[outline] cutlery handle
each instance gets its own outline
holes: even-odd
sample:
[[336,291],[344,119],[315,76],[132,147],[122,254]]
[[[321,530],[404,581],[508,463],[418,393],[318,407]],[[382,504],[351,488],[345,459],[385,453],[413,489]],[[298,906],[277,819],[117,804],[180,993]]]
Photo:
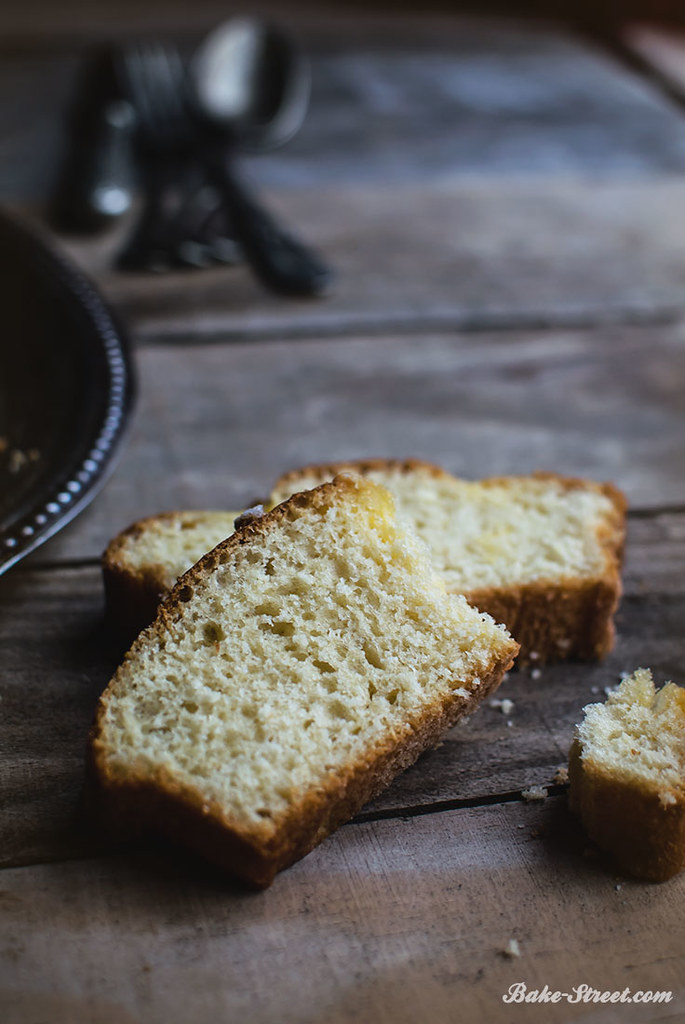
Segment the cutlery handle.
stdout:
[[247,260],[263,283],[274,291],[291,296],[318,296],[328,291],[333,277],[332,271],[316,252],[284,229],[273,216],[259,202],[237,174],[226,154],[215,154],[212,164],[213,177],[225,200],[229,209],[236,239],[242,248]]
[[177,268],[200,268],[219,263],[226,265],[242,262],[242,254],[234,239],[232,225],[228,217],[223,196],[207,179],[206,170],[192,154],[148,153],[142,165],[143,194],[138,218],[131,234],[117,258],[117,267],[127,271],[164,272]]
[[132,205],[135,186],[134,174],[133,143],[135,116],[132,106],[125,100],[113,99],[104,103],[98,113],[93,128],[76,145],[60,202],[58,215],[61,225],[68,230],[97,231],[128,211]]

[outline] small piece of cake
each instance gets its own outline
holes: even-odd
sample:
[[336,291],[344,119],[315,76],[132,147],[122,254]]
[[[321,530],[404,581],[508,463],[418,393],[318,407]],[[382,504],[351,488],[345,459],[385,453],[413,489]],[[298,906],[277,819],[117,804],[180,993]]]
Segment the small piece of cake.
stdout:
[[215,511],[178,511],[165,513],[139,520],[113,538],[103,555],[102,566],[108,619],[120,635],[130,641],[155,618],[160,601],[172,588],[180,576],[205,554],[234,532],[234,521],[240,513]]
[[620,869],[633,876],[652,881],[665,881],[685,867],[685,689],[670,682],[656,691],[650,670],[640,668],[609,695],[605,704],[591,704],[584,708],[584,720],[576,729],[569,760],[570,806],[580,817],[590,837],[614,858]]
[[394,495],[398,510],[430,548],[434,565],[452,593],[464,594],[472,604],[504,623],[521,646],[520,663],[535,661],[539,663],[571,657],[599,659],[614,646],[613,616],[621,593],[620,567],[625,531],[625,498],[614,486],[545,473],[494,478],[473,482],[458,479],[436,466],[415,460],[371,460],[303,468],[286,474],[277,482],[271,500],[276,503],[295,491],[313,487],[342,471],[355,471],[387,487]]
[[92,761],[103,807],[111,818],[154,827],[188,844],[258,887],[268,885],[276,873],[308,852],[428,748],[463,715],[470,713],[499,683],[519,648],[503,628],[445,589],[422,543],[395,520],[393,499],[385,489],[359,477],[339,476],[333,482],[294,496],[265,515],[246,523],[184,575],[161,606],[157,619],[138,638],[100,700],[92,736]]

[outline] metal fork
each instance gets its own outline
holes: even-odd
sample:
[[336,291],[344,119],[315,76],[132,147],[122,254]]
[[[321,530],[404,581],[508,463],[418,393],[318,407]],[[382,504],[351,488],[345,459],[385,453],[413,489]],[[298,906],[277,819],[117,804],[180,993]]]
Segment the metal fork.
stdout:
[[217,261],[235,264],[240,258],[239,249],[232,237],[232,231],[218,191],[210,185],[197,157],[194,134],[187,107],[188,100],[184,65],[176,48],[161,41],[130,43],[119,52],[117,66],[121,89],[136,111],[138,127],[138,146],[145,186],[145,204],[140,221],[119,259],[119,265],[125,269],[168,270],[172,265],[204,266]]
[[120,64],[124,85],[138,113],[142,138],[147,147],[155,151],[175,151],[192,141],[187,112],[188,99],[185,70],[180,54],[173,45],[157,40],[129,44],[122,51]]
[[325,292],[330,280],[330,271],[317,254],[281,227],[272,215],[267,212],[237,175],[224,142],[218,143],[205,128],[193,108],[185,67],[175,47],[159,42],[127,46],[122,55],[122,79],[139,116],[143,156],[155,168],[150,197],[152,209],[161,201],[161,222],[169,221],[165,203],[170,207],[179,197],[173,193],[182,167],[203,168],[210,185],[208,195],[220,198],[219,210],[225,214],[225,224],[232,226],[236,239],[258,277],[273,290],[290,295],[311,295]]

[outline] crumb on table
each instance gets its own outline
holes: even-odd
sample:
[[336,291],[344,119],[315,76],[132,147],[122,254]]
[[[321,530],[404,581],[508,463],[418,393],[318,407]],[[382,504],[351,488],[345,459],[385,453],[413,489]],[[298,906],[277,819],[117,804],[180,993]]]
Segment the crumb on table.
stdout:
[[534,785],[522,790],[521,796],[527,802],[542,801],[548,798],[548,792],[545,787],[538,785]]

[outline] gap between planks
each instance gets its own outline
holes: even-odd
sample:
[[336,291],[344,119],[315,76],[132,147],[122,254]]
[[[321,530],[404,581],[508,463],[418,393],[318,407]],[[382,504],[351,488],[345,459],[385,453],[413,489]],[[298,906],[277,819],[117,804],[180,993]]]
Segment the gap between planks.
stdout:
[[[520,804],[532,804],[538,808],[546,801],[556,801],[567,793],[568,787],[562,784],[545,786],[547,797],[532,800],[524,798],[520,790],[438,802],[366,811],[362,811],[338,827],[335,831],[352,827],[393,820],[402,821],[434,814],[439,815],[457,811]],[[94,832],[91,839],[84,842],[81,849],[70,853],[32,859],[8,859],[0,863],[0,872],[27,869],[53,864],[65,864],[96,859],[105,860],[112,857],[140,853],[152,849],[163,849],[167,855],[170,850],[181,856],[188,852],[180,845],[167,840],[161,836],[151,836],[122,843],[109,843]]]
[[441,313],[422,312],[417,315],[404,311],[394,314],[325,314],[299,319],[247,324],[243,320],[237,323],[234,313],[208,315],[201,320],[184,320],[178,317],[133,319],[131,331],[138,347],[159,347],[193,344],[214,344],[249,345],[260,342],[337,341],[363,334],[370,336],[455,333],[476,334],[567,329],[591,331],[603,327],[654,327],[674,325],[683,319],[685,306],[667,305],[653,309],[638,305],[608,306],[604,305],[518,311],[509,309],[499,309]]

